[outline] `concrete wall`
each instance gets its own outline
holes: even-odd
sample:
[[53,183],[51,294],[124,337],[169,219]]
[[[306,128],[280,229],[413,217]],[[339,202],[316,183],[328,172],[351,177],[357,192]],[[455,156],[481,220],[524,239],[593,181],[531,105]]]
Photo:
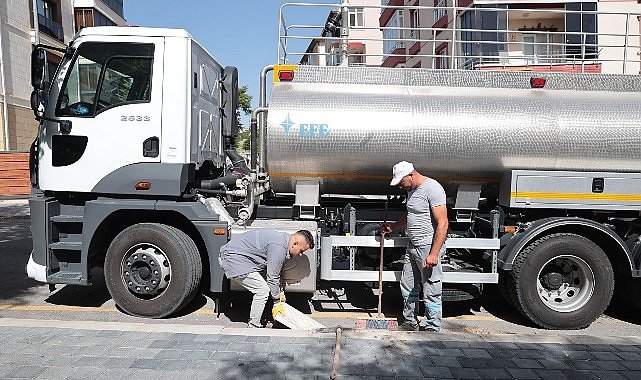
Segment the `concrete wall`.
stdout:
[[[30,63],[31,41],[30,24],[31,10],[29,0],[8,0],[0,3],[0,40],[2,44],[2,60],[5,80],[6,96],[3,92],[0,104],[0,127],[2,138],[0,142],[0,151],[15,150],[27,150],[33,139],[37,125],[29,106],[29,99],[31,91],[30,82]],[[2,111],[5,100],[8,108],[9,146],[6,145],[4,133],[4,116]]]
[[[27,150],[36,135],[37,124],[30,109],[30,95],[32,90],[30,82],[30,57],[32,45],[36,43],[36,33],[31,29],[32,19],[32,6],[30,0],[0,0],[0,39],[2,55],[0,62],[3,65],[6,91],[6,100],[5,95],[0,87],[0,151]],[[41,32],[38,36],[40,43],[62,48],[69,42],[75,33],[74,18],[74,5],[80,7],[95,8],[120,25],[124,24],[125,20],[110,9],[105,4],[98,0],[56,0],[59,5],[60,20],[64,33],[64,41],[59,41]],[[6,101],[8,106],[9,142],[7,146],[4,134],[4,117],[2,110],[2,104]],[[2,80],[0,75],[0,85]]]

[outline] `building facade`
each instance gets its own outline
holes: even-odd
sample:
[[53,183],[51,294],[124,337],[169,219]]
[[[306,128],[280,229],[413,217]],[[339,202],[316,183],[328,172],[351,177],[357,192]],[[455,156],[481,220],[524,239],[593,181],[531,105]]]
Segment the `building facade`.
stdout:
[[[0,151],[23,151],[28,150],[37,133],[37,124],[30,106],[30,95],[32,90],[30,76],[30,59],[32,47],[38,43],[60,48],[64,48],[78,30],[87,26],[124,25],[123,0],[34,0],[35,4],[30,0],[6,0],[0,3],[0,95]],[[51,73],[61,58],[54,53],[49,53],[48,58]]]
[[[349,0],[349,40],[346,47],[350,66],[380,66],[382,62],[382,56],[383,36],[378,24],[380,13],[380,0]],[[335,66],[341,64],[343,48],[341,40],[328,34],[324,37],[312,39],[305,54],[300,61],[303,64],[326,66]]]
[[383,58],[382,67],[410,67],[509,70],[559,71],[637,74],[641,71],[641,63],[639,59],[641,40],[639,33],[641,6],[637,0],[561,1],[540,0],[536,1],[492,0],[382,0],[383,7],[379,22],[384,35]]

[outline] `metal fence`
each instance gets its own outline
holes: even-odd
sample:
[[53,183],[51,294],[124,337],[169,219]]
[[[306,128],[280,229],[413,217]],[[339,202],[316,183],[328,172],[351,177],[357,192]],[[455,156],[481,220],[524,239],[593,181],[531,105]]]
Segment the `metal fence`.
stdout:
[[[278,50],[278,63],[330,65],[355,65],[465,69],[529,70],[595,72],[640,74],[641,37],[640,32],[641,4],[629,2],[626,11],[597,10],[597,3],[547,3],[542,8],[524,8],[518,4],[500,4],[469,6],[389,6],[385,0],[381,1],[382,5],[351,5],[344,0],[339,4],[286,3],[281,7]],[[370,17],[354,17],[364,13]],[[451,0],[437,4],[452,4]],[[336,22],[337,13],[343,17]],[[300,23],[299,19],[313,22]],[[365,22],[354,22],[361,19]]]

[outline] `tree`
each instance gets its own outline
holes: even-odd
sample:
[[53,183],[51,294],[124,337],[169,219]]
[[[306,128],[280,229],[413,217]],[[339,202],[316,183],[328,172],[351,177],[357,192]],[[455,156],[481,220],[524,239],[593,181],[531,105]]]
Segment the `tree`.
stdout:
[[[247,94],[248,86],[243,86],[239,88],[239,92],[238,107],[236,113],[239,125],[241,122],[241,111],[246,115],[250,115],[252,111],[251,105],[252,97],[251,95]],[[238,132],[238,135],[236,139],[236,149],[239,151],[249,151],[250,143],[250,130],[241,128]]]
[[240,124],[241,110],[246,116],[251,114],[252,110],[251,103],[252,99],[253,99],[251,95],[247,94],[247,90],[248,90],[247,86],[243,86],[239,88],[238,108],[236,111],[237,119]]

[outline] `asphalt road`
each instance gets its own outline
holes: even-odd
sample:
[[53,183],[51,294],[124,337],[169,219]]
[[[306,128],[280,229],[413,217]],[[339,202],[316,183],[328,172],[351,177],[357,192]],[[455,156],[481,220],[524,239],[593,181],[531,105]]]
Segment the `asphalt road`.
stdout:
[[[198,325],[214,324],[229,327],[244,327],[248,313],[250,300],[247,293],[234,293],[222,303],[226,305],[220,313],[216,313],[214,300],[218,295],[205,292],[199,295],[180,314],[161,320],[152,320],[129,316],[118,309],[109,295],[100,270],[92,271],[93,285],[88,287],[80,286],[56,286],[55,290],[50,291],[49,286],[28,278],[25,269],[31,249],[30,221],[25,215],[15,217],[0,217],[0,318],[18,318],[47,320],[177,324]],[[461,302],[445,302],[444,307],[444,331],[480,334],[582,335],[588,335],[597,337],[624,336],[641,336],[641,317],[622,309],[613,308],[586,329],[574,331],[552,331],[536,328],[504,301],[495,286],[486,286],[484,294],[478,300]],[[376,315],[377,297],[376,291],[361,283],[344,283],[340,284],[321,284],[321,289],[312,296],[304,294],[287,294],[289,303],[328,327],[354,327],[357,319]],[[402,307],[397,284],[386,284],[383,295],[383,313],[388,317],[397,317]]]

